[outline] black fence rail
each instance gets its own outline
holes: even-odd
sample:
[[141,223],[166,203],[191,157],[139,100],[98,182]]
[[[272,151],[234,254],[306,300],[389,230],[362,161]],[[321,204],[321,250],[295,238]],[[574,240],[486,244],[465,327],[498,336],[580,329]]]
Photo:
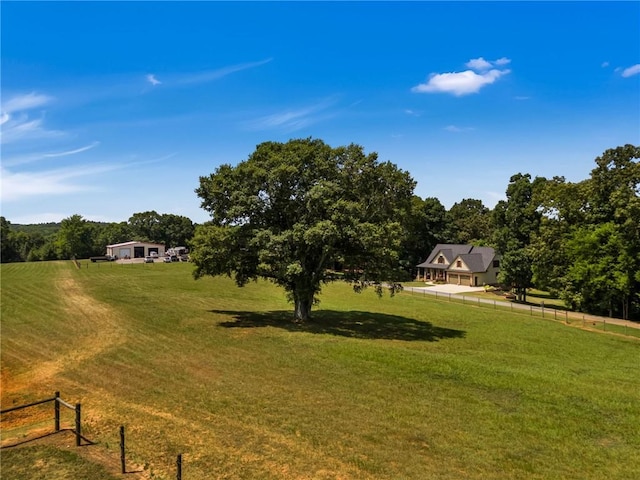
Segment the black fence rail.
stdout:
[[455,303],[500,311],[509,311],[510,313],[559,322],[569,325],[579,326],[597,331],[615,333],[634,338],[640,338],[640,323],[625,320],[598,316],[556,308],[552,305],[535,305],[511,301],[507,299],[499,299],[481,298],[477,296],[465,295],[461,293],[440,292],[431,290],[427,287],[404,287],[403,291],[404,295],[434,299],[441,302]]
[[60,423],[61,414],[60,407],[62,406],[75,412],[75,428],[72,430],[76,438],[76,445],[80,446],[82,442],[81,404],[77,403],[73,405],[63,400],[60,396],[60,392],[55,392],[53,397],[13,407],[0,410],[0,416],[16,411],[25,409],[48,403],[53,403],[54,417],[54,432],[58,432],[61,431],[61,421]]
[[[62,432],[61,423],[61,407],[75,411],[75,419],[73,431],[76,439],[76,446],[82,446],[82,439],[88,444],[93,444],[95,443],[82,436],[82,408],[80,402],[73,405],[67,402],[60,397],[60,392],[56,391],[52,397],[0,410],[0,422],[5,414],[38,406],[49,403],[53,403],[54,420],[53,433]],[[120,458],[121,474],[134,473],[127,470],[126,461],[125,426],[120,426]],[[176,480],[182,480],[183,460],[183,454],[179,454],[176,459]],[[10,445],[2,445],[0,448],[10,448],[19,445],[24,442],[20,442]]]

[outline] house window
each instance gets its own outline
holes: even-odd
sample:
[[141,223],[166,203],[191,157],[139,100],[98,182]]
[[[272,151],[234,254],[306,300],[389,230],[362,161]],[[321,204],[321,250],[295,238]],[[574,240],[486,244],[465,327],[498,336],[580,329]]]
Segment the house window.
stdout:
[[462,267],[462,263],[461,260],[457,260],[456,263],[456,267],[460,268]]
[[499,268],[499,264],[500,264],[499,260],[493,260],[493,267],[495,268]]
[[437,261],[438,264],[443,264],[444,262],[444,257],[440,256],[438,259],[438,263]]

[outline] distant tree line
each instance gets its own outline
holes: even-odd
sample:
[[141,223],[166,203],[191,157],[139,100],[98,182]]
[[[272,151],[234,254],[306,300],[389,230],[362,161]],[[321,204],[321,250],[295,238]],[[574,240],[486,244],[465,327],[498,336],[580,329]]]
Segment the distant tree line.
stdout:
[[107,245],[134,240],[163,244],[168,247],[187,245],[193,236],[195,227],[194,223],[187,217],[171,214],[158,214],[155,210],[133,214],[126,222],[112,223],[95,222],[84,219],[81,215],[76,214],[64,219],[59,223],[50,223],[30,225],[13,225],[3,217],[0,217],[1,226],[1,263],[14,262],[54,260],[76,258],[86,258],[97,255],[104,255]]
[[414,198],[410,217],[407,223],[403,257],[407,266],[417,264],[439,242],[493,246],[502,256],[499,283],[514,290],[520,300],[526,301],[526,289],[535,286],[559,297],[573,310],[628,319],[640,319],[640,146],[626,145],[606,151],[595,160],[596,165],[588,179],[575,183],[569,182],[563,177],[543,178],[521,173],[512,176],[506,190],[506,200],[500,201],[491,211],[478,200],[466,199],[445,210],[436,198]]
[[[545,178],[523,173],[513,174],[506,189],[506,197],[491,210],[478,199],[465,198],[447,210],[437,198],[413,196],[405,214],[397,217],[401,227],[398,260],[406,278],[415,277],[416,268],[438,243],[469,244],[494,247],[502,256],[499,280],[502,285],[514,290],[520,300],[526,300],[527,289],[534,286],[551,292],[564,300],[567,306],[575,310],[624,318],[640,319],[640,146],[625,145],[606,151],[595,160],[596,165],[587,179],[573,184],[562,177]],[[153,211],[133,214],[126,223],[92,223],[77,215],[64,219],[54,231],[51,223],[38,226],[13,226],[2,217],[2,262],[62,259],[74,256],[81,258],[104,253],[106,245],[134,239],[162,243],[168,246],[189,245],[194,235],[195,226],[188,218],[175,215],[162,215]]]

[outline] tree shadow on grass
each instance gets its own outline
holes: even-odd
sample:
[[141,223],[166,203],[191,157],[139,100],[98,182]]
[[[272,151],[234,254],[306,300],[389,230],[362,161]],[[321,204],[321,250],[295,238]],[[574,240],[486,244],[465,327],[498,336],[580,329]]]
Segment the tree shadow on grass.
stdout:
[[211,313],[230,315],[234,317],[233,321],[222,322],[218,325],[227,328],[245,328],[274,327],[293,332],[301,332],[332,335],[352,338],[398,340],[407,341],[426,341],[433,342],[449,338],[464,338],[465,331],[434,326],[430,323],[405,317],[370,312],[321,310],[315,311],[311,320],[304,323],[294,322],[290,311],[255,312],[211,310]]

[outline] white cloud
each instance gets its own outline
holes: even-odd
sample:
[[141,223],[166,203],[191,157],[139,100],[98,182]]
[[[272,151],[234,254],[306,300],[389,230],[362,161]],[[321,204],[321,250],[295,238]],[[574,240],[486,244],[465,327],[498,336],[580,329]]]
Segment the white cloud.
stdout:
[[456,96],[460,96],[478,92],[483,87],[493,83],[502,76],[510,73],[510,70],[496,68],[507,64],[512,61],[505,57],[492,61],[487,61],[482,57],[469,60],[465,65],[470,69],[460,72],[438,73],[432,73],[429,77],[428,81],[413,87],[411,91],[417,93],[449,93]]
[[508,64],[511,63],[511,59],[504,57],[494,61],[494,65],[499,66],[503,66]]
[[482,56],[476,59],[472,59],[464,65],[469,68],[476,71],[481,72],[485,71],[497,66],[497,67],[502,66],[509,64],[511,60],[505,57],[492,61],[487,61]]
[[422,112],[417,111],[409,109],[405,109],[404,112],[406,114],[412,116],[417,116],[415,117],[421,116]]
[[473,70],[480,71],[489,70],[492,66],[492,64],[484,59],[483,57],[479,57],[479,58],[471,60],[464,65]]
[[621,76],[627,78],[637,74],[640,74],[640,64],[636,64],[623,70]]
[[528,96],[515,96],[517,97],[513,97],[517,100],[521,100],[520,101],[524,100],[528,100],[531,98]]
[[502,76],[510,73],[510,70],[501,70],[493,69],[481,74],[476,73],[470,70],[459,72],[436,74],[432,74],[427,83],[420,84],[412,88],[411,91],[417,93],[449,93],[456,96],[460,96],[478,92],[483,87],[493,83]]
[[604,68],[608,67],[611,64],[607,61],[603,61],[605,62],[602,62],[601,67]]
[[161,84],[163,82],[161,82],[156,78],[154,74],[147,74],[146,77],[147,81],[153,85],[154,86]]

